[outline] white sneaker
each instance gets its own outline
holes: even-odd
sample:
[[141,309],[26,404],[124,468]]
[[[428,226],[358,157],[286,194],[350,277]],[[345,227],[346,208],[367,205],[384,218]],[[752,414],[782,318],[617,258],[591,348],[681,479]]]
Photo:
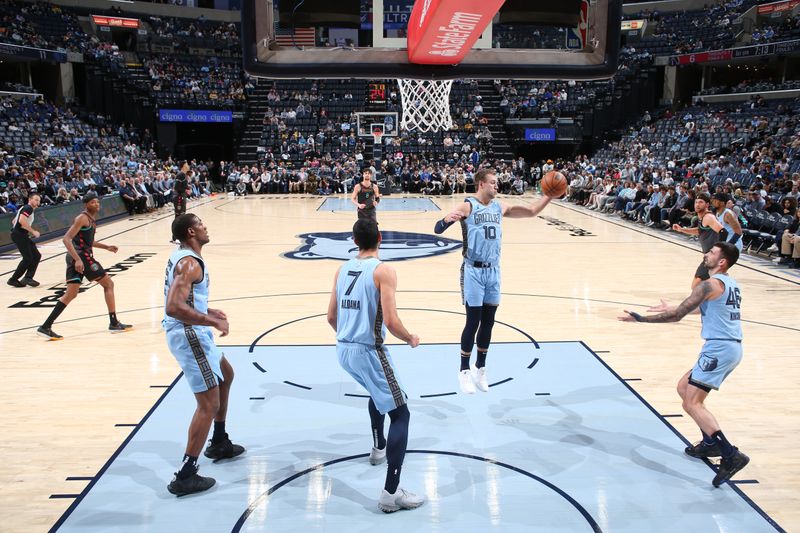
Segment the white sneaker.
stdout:
[[488,392],[489,388],[486,373],[486,367],[478,368],[474,365],[472,365],[471,377],[476,387],[480,390],[484,392]]
[[779,251],[777,244],[773,244],[766,250],[769,252],[775,252]]
[[476,391],[476,389],[472,379],[470,370],[467,369],[459,372],[458,377],[460,388],[462,393],[469,394],[474,394]]
[[386,448],[382,449],[378,449],[373,446],[370,453],[369,460],[370,464],[374,465],[378,465],[386,461]]
[[384,489],[381,494],[378,503],[378,508],[385,513],[391,513],[403,509],[414,509],[420,506],[424,503],[425,499],[399,487],[394,494],[390,494]]

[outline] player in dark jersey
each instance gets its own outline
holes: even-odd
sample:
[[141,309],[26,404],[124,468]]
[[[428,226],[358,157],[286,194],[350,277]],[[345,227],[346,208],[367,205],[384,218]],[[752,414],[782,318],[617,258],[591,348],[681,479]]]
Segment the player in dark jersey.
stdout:
[[364,219],[375,221],[377,224],[376,213],[376,206],[380,199],[380,194],[378,185],[372,182],[372,172],[370,168],[365,168],[362,173],[363,181],[355,185],[351,199],[357,208],[359,220]]
[[[697,235],[703,255],[710,251],[714,244],[720,240],[720,233],[723,228],[716,216],[709,210],[710,204],[710,196],[706,193],[699,193],[695,200],[695,208],[698,219],[698,227],[694,228],[684,228],[678,224],[674,224],[672,229],[677,232],[689,235]],[[710,274],[703,260],[697,269],[691,286],[693,290],[701,282],[709,279]]]
[[36,288],[40,284],[33,279],[41,258],[41,255],[31,237],[38,238],[41,234],[32,227],[35,209],[40,205],[40,196],[36,194],[31,194],[28,199],[28,204],[20,208],[12,220],[12,226],[11,237],[18,249],[22,258],[16,269],[6,284],[16,287],[32,286]]
[[86,277],[89,281],[95,281],[103,287],[110,320],[109,331],[113,333],[123,332],[133,327],[118,321],[115,310],[114,283],[94,257],[92,252],[95,247],[117,253],[118,247],[95,242],[96,218],[100,208],[100,200],[96,194],[89,192],[83,198],[85,210],[78,215],[62,240],[67,248],[66,265],[66,280],[67,288],[64,294],[57,302],[55,307],[47,319],[37,330],[37,334],[50,340],[59,340],[63,338],[52,330],[53,323],[73,299],[78,295],[82,279]]

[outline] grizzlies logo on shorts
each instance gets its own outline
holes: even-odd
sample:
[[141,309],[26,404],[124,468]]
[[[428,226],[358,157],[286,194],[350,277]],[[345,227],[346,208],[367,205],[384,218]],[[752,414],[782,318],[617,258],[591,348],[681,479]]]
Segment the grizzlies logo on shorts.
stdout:
[[718,390],[723,382],[741,361],[743,353],[741,343],[734,340],[706,340],[697,362],[692,369],[689,380],[694,383]]
[[698,364],[704,372],[710,372],[717,368],[718,364],[718,359],[713,357],[709,357],[703,354],[698,362]]

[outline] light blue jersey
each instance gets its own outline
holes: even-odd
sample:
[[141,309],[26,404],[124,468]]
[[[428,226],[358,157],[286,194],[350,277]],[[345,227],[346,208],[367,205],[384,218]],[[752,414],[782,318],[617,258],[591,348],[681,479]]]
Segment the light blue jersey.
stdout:
[[727,275],[716,274],[710,277],[723,281],[725,288],[721,296],[714,300],[703,302],[700,306],[702,325],[702,336],[705,340],[698,359],[691,371],[690,382],[707,390],[713,389],[718,390],[726,378],[741,362],[743,355],[741,340],[740,309],[741,300],[740,291],[735,281]]
[[355,259],[348,260],[341,268],[336,285],[337,317],[337,356],[341,367],[351,375],[369,394],[379,412],[385,414],[405,404],[407,397],[396,374],[393,362],[388,350],[383,344],[386,333],[380,299],[380,293],[374,282],[374,272],[381,262],[377,258]]
[[730,277],[724,274],[715,274],[710,278],[720,280],[725,286],[722,295],[713,300],[707,300],[700,304],[702,327],[701,337],[706,340],[742,340],[742,332],[740,318],[741,295],[737,283]]
[[[178,262],[186,257],[193,257],[199,262],[203,270],[203,281],[193,284],[187,302],[189,306],[202,313],[206,314],[208,310],[209,284],[209,275],[204,262],[202,258],[196,254],[192,249],[178,247],[171,255],[166,268],[164,293],[165,299],[165,309],[168,294],[174,278],[174,269]],[[163,324],[164,328],[168,331],[175,327],[184,327],[183,323],[169,316],[165,313]],[[208,328],[208,326],[194,326],[197,327],[204,327]]]
[[374,282],[374,272],[380,263],[379,259],[372,257],[364,259],[355,258],[348,261],[341,267],[336,287],[337,303],[337,342],[344,343],[354,343],[372,346],[381,346],[385,337],[385,328],[383,324],[383,316],[380,304],[380,294]]
[[502,232],[502,206],[493,199],[488,205],[484,205],[475,198],[470,197],[465,200],[471,204],[471,214],[461,221],[464,247],[463,256],[470,263],[478,262],[497,265],[500,259]]
[[499,305],[501,295],[499,262],[500,258],[502,233],[502,206],[493,199],[488,205],[484,205],[475,198],[468,198],[464,201],[470,202],[471,214],[461,221],[463,240],[463,251],[464,261],[461,268],[462,303],[467,306],[478,307],[485,305]]
[[[201,393],[216,387],[222,379],[221,362],[223,355],[214,342],[213,330],[210,326],[189,325],[167,315],[165,310],[165,315],[162,323],[165,330],[168,347],[180,366],[193,393]],[[195,310],[207,315],[209,292],[209,274],[203,259],[190,249],[178,248],[171,255],[167,265],[165,279],[165,303],[174,279],[174,269],[178,262],[186,257],[193,257],[198,261],[203,269],[203,280],[193,284],[186,303]]]
[[[734,238],[735,234],[733,229],[724,219],[725,213],[729,213],[735,218],[738,216],[731,210],[726,208],[724,211],[717,216],[718,222],[723,226],[727,233],[726,241],[729,242]],[[743,242],[740,237],[739,240],[734,244],[740,252],[743,250]]]

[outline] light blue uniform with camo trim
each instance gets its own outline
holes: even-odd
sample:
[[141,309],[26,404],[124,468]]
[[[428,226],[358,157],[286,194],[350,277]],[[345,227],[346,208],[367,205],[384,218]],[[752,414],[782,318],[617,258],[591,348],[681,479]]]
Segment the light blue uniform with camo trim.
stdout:
[[470,215],[461,221],[463,242],[463,254],[464,259],[461,269],[462,302],[467,306],[478,307],[485,305],[500,305],[500,259],[502,232],[502,208],[498,201],[492,200],[488,205],[484,205],[475,198],[470,197],[464,200],[472,205]]
[[[222,378],[220,362],[223,355],[215,344],[212,328],[208,326],[188,325],[165,314],[162,324],[165,330],[169,349],[178,362],[193,393],[200,393],[214,388]],[[203,280],[192,285],[187,302],[189,306],[202,313],[208,313],[209,274],[203,259],[190,249],[178,248],[172,254],[167,264],[165,278],[165,302],[174,278],[174,269],[178,262],[186,257],[193,257],[199,262],[203,270]]]
[[341,268],[336,283],[337,318],[337,354],[341,367],[366,389],[379,412],[384,414],[406,404],[406,396],[395,372],[392,360],[387,348],[383,346],[386,331],[384,324],[379,292],[374,281],[374,272],[381,262],[377,258],[355,259],[348,260]]
[[724,274],[715,274],[710,278],[720,280],[725,286],[723,293],[717,299],[704,301],[700,306],[702,329],[701,335],[705,341],[698,360],[691,372],[690,381],[718,390],[723,381],[736,367],[742,359],[741,298],[740,290],[735,280]]
[[[727,232],[727,236],[726,241],[729,242],[733,238],[735,234],[732,226],[725,221],[724,218],[725,213],[729,213],[735,218],[737,217],[736,213],[731,210],[726,208],[722,213],[717,216],[719,222]],[[741,252],[743,249],[743,242],[740,237],[739,240],[733,245]]]

